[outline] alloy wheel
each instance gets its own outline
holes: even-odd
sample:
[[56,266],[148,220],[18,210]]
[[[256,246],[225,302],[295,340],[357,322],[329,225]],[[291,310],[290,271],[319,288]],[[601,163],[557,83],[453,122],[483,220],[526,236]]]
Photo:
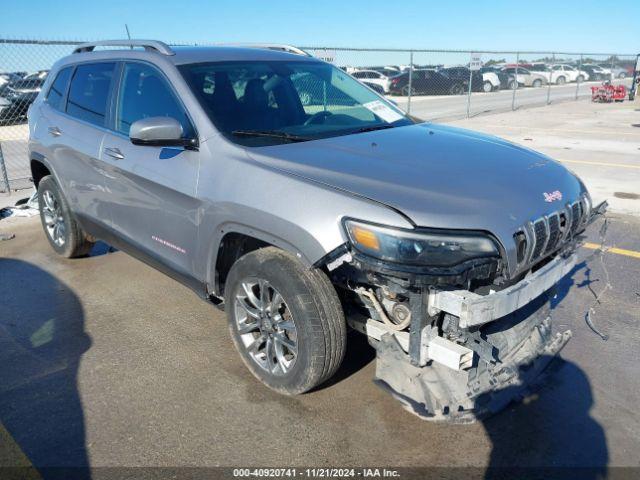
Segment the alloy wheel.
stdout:
[[43,204],[42,209],[46,232],[54,243],[54,244],[60,247],[64,245],[66,236],[66,226],[60,204],[51,191],[45,190],[42,195]]
[[242,344],[251,359],[262,369],[276,376],[286,375],[293,367],[296,361],[298,353],[298,339],[297,330],[290,311],[281,294],[266,280],[259,278],[250,278],[241,282],[235,297],[235,316],[236,328]]

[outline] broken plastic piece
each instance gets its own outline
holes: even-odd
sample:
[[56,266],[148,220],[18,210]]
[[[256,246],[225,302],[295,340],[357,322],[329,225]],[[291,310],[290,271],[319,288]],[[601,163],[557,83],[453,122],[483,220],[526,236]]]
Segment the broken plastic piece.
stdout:
[[428,343],[428,357],[433,360],[442,364],[454,370],[458,371],[471,368],[473,361],[473,351],[463,346],[441,337],[435,337]]

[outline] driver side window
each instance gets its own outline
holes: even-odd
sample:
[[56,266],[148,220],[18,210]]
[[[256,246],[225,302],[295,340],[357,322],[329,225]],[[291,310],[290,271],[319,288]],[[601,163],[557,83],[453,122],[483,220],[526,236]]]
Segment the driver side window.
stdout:
[[125,63],[116,109],[116,130],[128,136],[131,125],[136,121],[145,118],[163,116],[175,118],[182,126],[184,138],[188,138],[194,136],[194,130],[182,106],[178,101],[163,76],[154,68],[148,65],[140,63]]

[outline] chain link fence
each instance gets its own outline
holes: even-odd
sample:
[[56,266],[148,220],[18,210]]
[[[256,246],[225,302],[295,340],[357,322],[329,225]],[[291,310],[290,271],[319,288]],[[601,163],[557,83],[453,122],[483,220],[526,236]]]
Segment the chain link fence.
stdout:
[[[606,81],[631,87],[638,55],[542,52],[519,52],[440,50],[356,49],[312,46],[300,47],[312,55],[334,64],[388,98],[415,118],[422,120],[446,120],[551,103],[591,97],[591,87]],[[13,39],[0,39],[0,192],[31,187],[27,147],[28,137],[27,110],[39,92],[53,63],[60,58],[69,54],[80,41],[56,41]],[[212,43],[194,41],[193,45],[208,45]]]

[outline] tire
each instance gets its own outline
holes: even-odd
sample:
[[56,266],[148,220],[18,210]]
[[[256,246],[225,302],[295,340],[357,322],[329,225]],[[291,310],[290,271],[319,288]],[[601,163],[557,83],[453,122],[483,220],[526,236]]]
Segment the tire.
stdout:
[[312,101],[312,97],[311,93],[304,91],[300,93],[300,100],[302,104],[302,105],[306,106],[311,105]]
[[509,84],[508,82],[507,87],[510,90],[514,90],[512,89],[516,88],[516,81],[514,80],[509,80]]
[[[268,387],[282,394],[293,395],[304,393],[328,380],[337,370],[343,360],[346,347],[346,324],[341,305],[333,285],[321,270],[308,268],[290,254],[272,246],[247,253],[231,267],[225,286],[225,301],[231,336],[243,361],[253,375]],[[261,300],[264,291],[266,301]],[[283,302],[278,302],[278,293]]]
[[483,90],[483,92],[488,93],[493,91],[493,86],[491,82],[489,81],[485,81],[482,88]]
[[65,258],[74,258],[88,255],[94,243],[90,241],[85,233],[78,224],[65,199],[56,181],[50,174],[41,179],[38,185],[38,196],[40,217],[45,235],[54,251]]
[[566,78],[563,76],[561,76],[557,78],[556,84],[559,85],[564,85],[566,82]]
[[542,85],[542,80],[538,79],[535,79],[532,83],[532,87],[537,88],[541,87]]
[[464,88],[462,84],[455,84],[451,86],[449,90],[449,94],[454,95],[462,95],[464,92]]
[[586,80],[585,79],[583,75],[579,75],[576,79],[576,82],[581,83],[582,83]]
[[619,79],[625,79],[627,75],[626,72],[620,72],[618,76]]
[[412,97],[413,96],[414,96],[416,92],[414,87],[409,88],[409,86],[407,85],[403,87],[402,88],[401,92],[403,96],[409,96],[410,93]]

